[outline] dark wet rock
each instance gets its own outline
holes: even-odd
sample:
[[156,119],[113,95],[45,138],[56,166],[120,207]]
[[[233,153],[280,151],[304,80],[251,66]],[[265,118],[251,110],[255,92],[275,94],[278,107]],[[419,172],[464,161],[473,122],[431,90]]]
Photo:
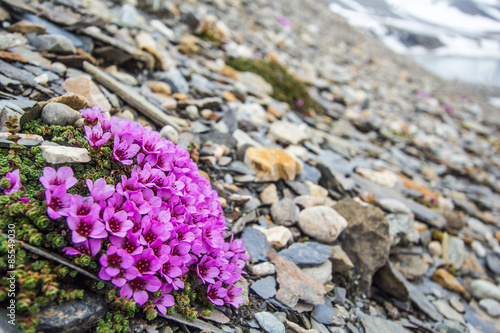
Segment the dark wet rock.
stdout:
[[40,323],[37,327],[37,331],[41,331],[49,333],[63,332],[68,333],[75,333],[85,331],[90,329],[104,316],[107,311],[107,304],[101,296],[87,292],[82,300],[74,300],[58,305],[51,305],[43,309],[39,314]]
[[345,218],[348,222],[348,226],[345,232],[345,237],[342,241],[342,248],[360,271],[361,277],[361,286],[362,290],[369,292],[373,274],[387,262],[391,242],[389,232],[389,226],[382,211],[378,208],[374,207],[365,207],[351,199],[344,199],[334,206],[335,210]]
[[396,268],[388,261],[384,266],[377,271],[373,277],[374,284],[386,293],[391,296],[401,301],[406,302],[409,300],[409,292],[404,282],[400,279],[400,275],[395,273]]
[[266,236],[262,232],[258,230],[253,228],[248,227],[243,230],[242,239],[245,245],[246,249],[250,255],[252,261],[256,262],[263,261],[267,261],[268,257],[267,252],[270,247],[269,243],[267,241]]
[[274,277],[270,276],[265,278],[258,280],[252,284],[250,288],[262,298],[264,299],[268,299],[275,296],[276,294],[276,281]]
[[294,307],[300,299],[301,300],[310,304],[321,304],[325,303],[323,298],[326,293],[322,284],[301,271],[294,263],[273,253],[269,253],[269,257],[271,261],[275,266],[277,274],[277,281],[279,284],[279,289],[276,295],[276,299],[285,305],[290,307]]
[[271,206],[271,215],[275,224],[289,226],[295,225],[299,218],[299,209],[294,203],[292,199],[284,198]]
[[305,243],[294,243],[288,248],[279,252],[278,255],[291,261],[297,265],[302,266],[310,266],[319,265],[325,262],[329,258],[331,250],[330,246],[329,246],[314,242],[309,242]]
[[64,104],[55,102],[45,105],[42,111],[41,117],[44,122],[49,125],[56,125],[65,126],[72,125],[83,116],[80,113]]

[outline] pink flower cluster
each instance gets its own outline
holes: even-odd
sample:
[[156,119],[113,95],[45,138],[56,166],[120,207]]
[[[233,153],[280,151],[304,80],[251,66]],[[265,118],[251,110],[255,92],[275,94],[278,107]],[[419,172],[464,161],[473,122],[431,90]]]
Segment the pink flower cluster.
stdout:
[[[167,308],[175,305],[170,291],[184,288],[184,279],[186,274],[207,285],[207,298],[216,305],[230,304],[236,307],[243,302],[239,296],[241,289],[233,284],[240,279],[247,258],[242,240],[224,242],[225,221],[217,194],[206,179],[199,174],[197,166],[191,159],[188,152],[159,136],[158,132],[134,122],[105,117],[98,108],[81,110],[86,122],[85,131],[89,145],[97,149],[110,139],[112,143],[112,157],[121,164],[133,166],[131,174],[115,185],[109,184],[102,178],[95,181],[85,180],[91,196],[83,197],[66,192],[77,182],[70,167],[62,167],[57,170],[47,167],[40,181],[46,189],[47,214],[53,219],[64,217],[72,235],[73,247],[64,249],[66,254],[96,256],[102,249],[106,251],[98,260],[102,266],[98,276],[120,288],[120,296],[131,297],[141,306],[150,299],[164,315]],[[159,299],[152,296],[160,289],[163,293]]]

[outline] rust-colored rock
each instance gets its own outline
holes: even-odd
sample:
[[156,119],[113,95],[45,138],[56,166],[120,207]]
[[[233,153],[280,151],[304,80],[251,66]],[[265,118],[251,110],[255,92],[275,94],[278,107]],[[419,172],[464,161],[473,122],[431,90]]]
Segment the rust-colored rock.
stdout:
[[435,193],[426,187],[422,185],[417,183],[411,179],[404,176],[400,174],[399,177],[402,181],[404,185],[407,189],[414,189],[420,191],[428,202],[435,203],[437,202],[437,197]]
[[299,300],[315,305],[324,303],[324,296],[326,292],[322,284],[317,280],[302,272],[298,266],[286,259],[281,257],[274,253],[268,253],[268,256],[275,267],[277,274],[277,281],[279,284],[279,289],[276,295],[276,299],[291,308],[295,306]]
[[245,163],[257,172],[257,178],[262,181],[275,181],[282,179],[291,181],[295,179],[295,176],[302,171],[302,166],[296,159],[280,149],[272,147],[249,147],[246,151],[245,160],[244,158]]
[[0,51],[0,59],[4,60],[8,62],[15,62],[15,61],[23,63],[27,63],[27,62],[24,58],[19,55],[18,54],[6,51]]
[[7,29],[11,32],[19,32],[25,34],[31,33],[40,34],[45,34],[46,30],[45,26],[37,24],[22,20],[22,21],[17,22],[9,27]]
[[62,85],[62,88],[68,92],[70,92],[84,96],[92,106],[98,105],[104,112],[110,111],[111,106],[108,100],[89,76],[79,76],[81,77],[70,78],[66,79]]
[[221,71],[221,74],[227,77],[229,77],[233,79],[237,80],[238,76],[238,74],[236,70],[231,67],[227,66],[224,66]]
[[434,273],[432,277],[432,280],[439,284],[443,287],[447,289],[455,292],[464,297],[465,297],[467,293],[465,289],[455,277],[443,268],[438,268]]

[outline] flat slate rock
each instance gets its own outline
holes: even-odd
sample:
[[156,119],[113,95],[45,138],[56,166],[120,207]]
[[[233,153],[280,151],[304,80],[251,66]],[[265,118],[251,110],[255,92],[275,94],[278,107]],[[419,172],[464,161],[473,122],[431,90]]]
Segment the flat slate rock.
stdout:
[[54,304],[50,305],[42,310],[37,317],[41,321],[37,327],[37,331],[52,333],[60,332],[71,333],[83,332],[90,329],[104,316],[108,309],[105,301],[101,296],[87,292],[82,300],[72,300],[60,305]]
[[270,247],[269,243],[268,243],[265,235],[260,231],[254,228],[247,227],[243,230],[242,237],[243,242],[251,258],[255,262],[264,261],[268,261],[267,251]]
[[364,328],[366,333],[411,333],[411,332],[399,324],[395,322],[384,319],[380,317],[374,317],[367,315],[363,313],[360,313],[360,320]]
[[250,288],[262,298],[264,299],[268,299],[275,296],[277,291],[276,288],[276,281],[274,277],[270,276],[265,278],[264,278],[257,281],[252,284]]
[[319,265],[325,262],[329,257],[331,250],[330,246],[321,244],[316,242],[309,242],[305,243],[295,243],[288,248],[279,252],[278,255],[291,261],[296,264],[300,266],[312,266]]

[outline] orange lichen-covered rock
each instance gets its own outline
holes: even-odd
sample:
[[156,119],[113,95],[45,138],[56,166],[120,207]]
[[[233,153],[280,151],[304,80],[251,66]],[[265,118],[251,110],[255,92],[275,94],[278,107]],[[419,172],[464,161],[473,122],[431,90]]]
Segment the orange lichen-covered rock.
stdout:
[[447,289],[455,292],[464,297],[465,297],[467,293],[465,289],[455,277],[443,268],[438,268],[434,273],[432,277],[432,280],[436,282],[443,287]]
[[294,180],[296,175],[302,171],[302,165],[296,159],[280,149],[272,147],[249,147],[246,151],[244,162],[257,172],[256,178],[262,181],[276,181],[280,179],[289,180]]

